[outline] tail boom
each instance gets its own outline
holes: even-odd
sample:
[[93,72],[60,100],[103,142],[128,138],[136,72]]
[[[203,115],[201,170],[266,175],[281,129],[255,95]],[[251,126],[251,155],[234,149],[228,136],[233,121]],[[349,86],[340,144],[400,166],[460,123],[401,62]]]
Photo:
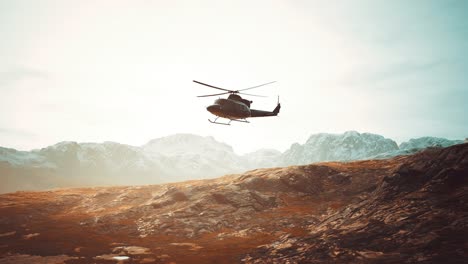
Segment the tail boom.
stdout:
[[250,109],[251,113],[251,116],[249,117],[262,117],[273,116],[277,116],[280,111],[281,106],[278,102],[278,104],[275,109],[271,112],[270,111],[266,111],[260,110]]

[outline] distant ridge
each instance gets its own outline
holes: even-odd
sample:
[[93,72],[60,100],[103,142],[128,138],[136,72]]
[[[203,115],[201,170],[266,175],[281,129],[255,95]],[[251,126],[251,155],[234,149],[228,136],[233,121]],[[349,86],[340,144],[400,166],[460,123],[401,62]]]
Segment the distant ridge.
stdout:
[[428,147],[445,147],[464,142],[460,140],[453,140],[431,137],[424,137],[410,140],[397,145],[395,141],[376,134],[348,131],[342,134],[319,133],[311,135],[304,145],[295,143],[283,153],[272,149],[264,149],[243,155],[237,155],[230,146],[211,137],[206,137],[190,134],[177,134],[152,140],[141,146],[132,146],[114,142],[92,143],[79,143],[71,141],[61,142],[45,148],[29,151],[18,151],[14,149],[0,147],[0,179],[2,183],[0,193],[22,190],[39,190],[62,187],[105,185],[124,185],[149,184],[196,179],[211,178],[227,174],[240,173],[251,169],[306,164],[325,161],[346,161],[379,158],[386,158],[414,153]]
[[396,142],[383,136],[369,133],[361,133],[354,131],[348,131],[342,134],[334,134],[322,133],[311,135],[304,145],[295,144],[283,154],[282,161],[282,165],[302,165],[315,162],[330,161],[344,161],[366,159],[373,157],[379,154],[395,151],[399,149]]

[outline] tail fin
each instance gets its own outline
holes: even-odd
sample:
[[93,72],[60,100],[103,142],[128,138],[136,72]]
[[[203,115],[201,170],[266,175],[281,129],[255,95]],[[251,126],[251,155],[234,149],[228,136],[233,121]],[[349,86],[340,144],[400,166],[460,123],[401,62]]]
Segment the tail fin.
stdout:
[[276,107],[273,111],[273,112],[276,116],[280,111],[281,106],[279,102],[279,95],[278,97],[278,102]]

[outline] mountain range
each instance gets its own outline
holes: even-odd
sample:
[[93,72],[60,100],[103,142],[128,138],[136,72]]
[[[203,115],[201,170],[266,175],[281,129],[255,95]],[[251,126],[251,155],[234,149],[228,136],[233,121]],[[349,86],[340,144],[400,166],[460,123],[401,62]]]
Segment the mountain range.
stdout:
[[429,147],[445,147],[464,142],[460,140],[453,140],[431,137],[412,139],[399,145],[395,141],[376,134],[349,131],[342,134],[331,134],[323,133],[311,135],[303,145],[295,143],[283,153],[273,149],[263,149],[243,155],[237,155],[229,145],[217,141],[212,137],[205,137],[189,134],[177,134],[152,140],[141,146],[132,146],[113,142],[93,143],[61,142],[45,148],[28,151],[19,151],[14,149],[0,147],[0,179],[2,183],[0,193],[22,190],[40,190],[61,187],[69,187],[103,185],[130,185],[149,184],[208,178],[230,174],[240,173],[251,169],[298,165],[327,161],[345,161],[387,158],[395,156],[411,154]]

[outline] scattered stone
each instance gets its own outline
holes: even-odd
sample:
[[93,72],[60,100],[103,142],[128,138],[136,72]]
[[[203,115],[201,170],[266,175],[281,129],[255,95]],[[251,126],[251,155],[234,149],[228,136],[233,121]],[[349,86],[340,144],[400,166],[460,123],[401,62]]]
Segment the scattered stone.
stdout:
[[32,233],[30,234],[25,235],[24,234],[23,239],[28,240],[32,238],[36,237],[40,235],[40,233]]
[[194,251],[196,251],[201,249],[204,248],[194,243],[171,243],[170,245],[176,246],[189,247],[189,250]]
[[16,231],[10,231],[12,232],[8,232],[0,234],[0,237],[3,237],[12,236],[16,234]]

